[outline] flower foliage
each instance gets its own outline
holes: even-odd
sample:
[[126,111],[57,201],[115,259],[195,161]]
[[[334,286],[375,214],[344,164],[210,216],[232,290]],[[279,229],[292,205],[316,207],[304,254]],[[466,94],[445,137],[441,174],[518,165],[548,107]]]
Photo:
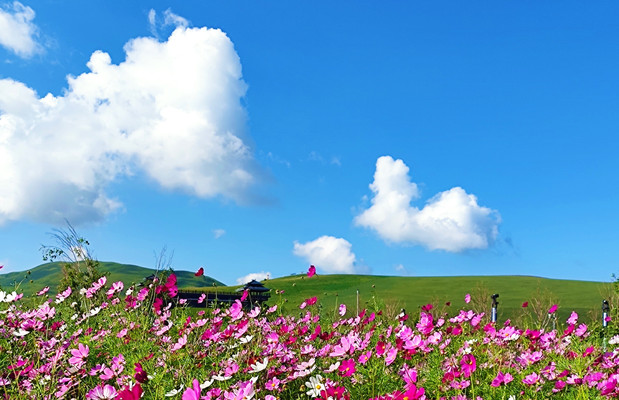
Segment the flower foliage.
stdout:
[[[283,314],[278,304],[246,309],[240,301],[218,308],[191,309],[175,303],[177,277],[173,273],[144,287],[125,289],[122,283],[98,279],[79,289],[68,287],[55,296],[42,289],[30,298],[0,291],[0,347],[4,350],[0,362],[0,394],[9,399],[175,399],[184,400],[369,399],[373,400],[424,399],[465,400],[527,398],[605,399],[619,396],[619,336],[604,340],[599,334],[601,328],[580,323],[576,311],[556,330],[514,326],[510,321],[499,324],[489,322],[484,314],[464,309],[452,315],[441,314],[429,303],[415,315],[387,318],[380,310],[364,311],[347,319],[346,305],[341,304],[338,313],[322,313],[320,296],[311,296],[295,309],[299,316]],[[556,315],[557,307],[553,306],[550,311]],[[70,297],[81,305],[65,300]]]

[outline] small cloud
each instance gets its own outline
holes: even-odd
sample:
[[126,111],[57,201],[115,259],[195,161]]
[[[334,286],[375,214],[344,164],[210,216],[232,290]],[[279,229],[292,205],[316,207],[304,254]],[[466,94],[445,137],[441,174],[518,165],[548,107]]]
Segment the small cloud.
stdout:
[[221,238],[227,232],[223,229],[214,229],[213,232],[214,238],[217,239]]
[[169,25],[177,27],[181,27],[185,28],[189,26],[189,21],[186,19],[178,15],[173,13],[170,9],[167,9],[164,13],[164,25],[169,26]]
[[245,276],[237,278],[236,282],[237,282],[238,285],[243,285],[253,280],[260,281],[267,279],[270,279],[271,273],[262,271],[255,273],[251,273]]
[[294,243],[293,253],[297,256],[305,258],[307,262],[328,273],[343,273],[350,274],[355,273],[356,259],[355,254],[351,252],[352,244],[343,238],[338,238],[331,236],[322,236],[314,240],[303,244],[296,241]]
[[157,37],[158,35],[156,23],[156,12],[154,9],[150,9],[148,14],[149,30],[153,36]]
[[395,270],[399,275],[406,276],[410,276],[411,274],[406,267],[402,264],[399,264],[395,266]]
[[395,160],[388,155],[377,159],[374,181],[369,187],[375,195],[371,200],[371,206],[353,219],[356,225],[372,229],[385,241],[422,245],[432,250],[444,250],[450,252],[460,252],[471,249],[486,249],[497,239],[500,214],[495,210],[478,205],[477,198],[460,187],[456,187],[440,193],[428,200],[422,209],[410,205],[411,201],[420,197],[418,186],[408,177],[409,169],[402,160]]
[[163,21],[162,21],[158,23],[157,13],[154,9],[150,9],[148,14],[149,30],[154,37],[159,37],[159,29],[164,28],[169,26],[186,28],[190,25],[190,22],[186,19],[172,12],[170,8],[163,12]]
[[323,165],[331,164],[332,165],[341,166],[341,161],[338,157],[334,156],[332,156],[329,160],[316,151],[311,151],[306,159],[310,161],[316,162]]
[[11,5],[6,5],[0,9],[0,45],[6,48],[22,58],[28,58],[42,51],[42,47],[36,40],[39,31],[37,26],[32,22],[35,17],[35,13],[33,9],[15,0]]

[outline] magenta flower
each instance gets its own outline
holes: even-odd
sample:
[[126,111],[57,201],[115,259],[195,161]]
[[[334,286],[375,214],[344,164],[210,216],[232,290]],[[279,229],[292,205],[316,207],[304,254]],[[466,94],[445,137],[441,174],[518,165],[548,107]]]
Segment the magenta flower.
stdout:
[[198,380],[194,379],[192,383],[193,388],[187,388],[183,394],[182,396],[182,400],[200,400],[201,392],[200,384]]
[[89,347],[84,345],[80,343],[78,345],[78,349],[73,349],[70,351],[73,356],[69,359],[69,363],[79,368],[85,364],[85,359],[89,353]]
[[307,276],[310,277],[314,276],[316,273],[316,269],[314,265],[310,265],[309,270],[308,268]]
[[499,371],[496,378],[491,382],[491,386],[495,387],[499,387],[502,384],[507,384],[512,381],[513,381],[513,377],[511,374],[507,373],[504,374],[500,371]]
[[267,381],[266,384],[266,389],[270,391],[276,390],[279,388],[279,384],[282,382],[276,377],[273,377],[273,378]]
[[468,303],[466,304],[470,303],[471,299],[471,295],[467,293],[465,296],[465,303]]
[[534,372],[526,376],[522,380],[523,383],[527,385],[533,385],[539,382],[540,376]]
[[138,400],[142,397],[143,390],[140,384],[136,383],[131,389],[128,387],[124,387],[124,390],[119,393],[117,398],[115,399],[120,400]]
[[552,305],[548,311],[548,314],[552,314],[556,312],[558,307],[557,304],[553,304],[555,305]]
[[576,324],[576,323],[578,319],[578,314],[575,312],[573,310],[570,316],[566,322],[568,323],[566,324],[572,325]]
[[340,304],[339,309],[339,314],[340,316],[344,316],[346,312],[347,309],[345,304]]
[[346,360],[341,362],[341,363],[338,369],[340,372],[341,376],[346,377],[348,377],[352,375],[356,370],[355,365],[355,361],[352,359],[348,359]]
[[462,358],[460,362],[462,372],[464,376],[464,377],[468,378],[476,369],[476,361],[475,357],[471,354],[465,354]]

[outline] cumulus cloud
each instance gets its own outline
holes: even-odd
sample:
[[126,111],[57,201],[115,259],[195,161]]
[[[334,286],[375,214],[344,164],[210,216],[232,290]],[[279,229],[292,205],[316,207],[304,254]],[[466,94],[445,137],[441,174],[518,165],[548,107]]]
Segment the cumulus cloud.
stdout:
[[236,282],[237,282],[238,285],[243,285],[253,280],[260,281],[270,278],[271,274],[270,272],[266,272],[263,271],[255,273],[251,273],[245,276],[237,278]]
[[350,242],[342,238],[338,238],[331,236],[322,236],[314,240],[304,243],[294,242],[293,254],[306,259],[308,263],[314,265],[321,270],[328,273],[345,273],[350,274],[355,272],[356,255],[351,251],[352,246]]
[[36,39],[38,32],[38,28],[33,22],[35,17],[35,13],[33,9],[18,2],[19,1],[15,1],[10,5],[0,8],[0,45],[6,48],[21,57],[28,58],[41,51],[42,47],[37,43]]
[[245,133],[246,111],[241,103],[248,87],[242,78],[240,60],[230,39],[219,29],[177,27],[165,42],[152,38],[135,38],[125,45],[126,60],[114,65],[108,53],[95,51],[86,65],[91,71],[68,79],[68,87],[61,96],[47,95],[41,98],[23,83],[8,79],[0,81],[0,221],[27,219],[55,223],[68,219],[74,223],[99,220],[122,206],[121,201],[106,192],[109,184],[121,178],[141,174],[166,189],[177,190],[202,198],[218,197],[246,204],[257,199],[251,196],[260,173]]
[[417,185],[409,179],[409,169],[402,160],[395,160],[389,156],[382,156],[377,161],[374,182],[369,186],[374,195],[371,201],[372,205],[354,219],[356,225],[372,229],[383,239],[392,242],[422,245],[432,250],[444,250],[450,252],[459,252],[469,249],[484,249],[491,245],[497,237],[500,217],[497,211],[478,205],[477,198],[460,187],[456,187],[440,193],[429,199],[422,209],[412,206],[411,201],[419,198],[420,194]]

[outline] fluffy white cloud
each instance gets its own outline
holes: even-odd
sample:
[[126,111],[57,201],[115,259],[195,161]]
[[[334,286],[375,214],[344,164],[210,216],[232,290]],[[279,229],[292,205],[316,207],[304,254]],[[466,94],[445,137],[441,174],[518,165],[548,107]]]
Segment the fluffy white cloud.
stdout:
[[271,274],[272,273],[268,272],[260,271],[262,272],[255,273],[251,273],[245,276],[237,278],[236,282],[237,282],[238,285],[243,285],[253,280],[260,281],[270,278]]
[[402,160],[395,160],[389,156],[383,156],[377,160],[374,181],[370,186],[374,196],[371,201],[372,205],[355,218],[355,223],[359,226],[370,228],[376,231],[380,237],[388,241],[423,245],[432,250],[443,250],[451,252],[459,252],[469,249],[484,249],[493,243],[497,236],[500,219],[498,212],[478,205],[476,196],[466,193],[464,189],[456,187],[438,194],[429,200],[422,209],[410,205],[411,201],[419,198],[419,191],[416,184],[409,179],[409,169]]
[[248,88],[242,78],[240,60],[230,39],[219,29],[177,27],[167,41],[161,42],[154,38],[135,38],[125,45],[126,61],[112,65],[109,54],[95,51],[87,64],[91,72],[68,78],[68,87],[62,96],[47,95],[41,98],[25,84],[8,79],[0,81],[0,222],[25,218],[55,223],[68,219],[74,223],[101,219],[121,206],[121,202],[105,192],[108,185],[115,180],[140,173],[167,189],[182,191],[201,198],[223,197],[242,203],[253,202],[251,187],[258,181],[259,170],[245,134],[246,112],[240,101]]
[[41,50],[41,46],[37,42],[35,38],[38,32],[36,25],[32,22],[35,16],[35,11],[31,8],[26,6],[15,0],[11,5],[0,9],[0,45],[8,49],[21,57],[25,58],[30,57]]
[[307,262],[328,273],[345,273],[350,274],[355,272],[356,255],[351,250],[352,246],[350,242],[342,238],[338,238],[331,236],[322,236],[314,240],[302,244],[295,241],[294,246],[293,253],[298,256],[305,258]]

